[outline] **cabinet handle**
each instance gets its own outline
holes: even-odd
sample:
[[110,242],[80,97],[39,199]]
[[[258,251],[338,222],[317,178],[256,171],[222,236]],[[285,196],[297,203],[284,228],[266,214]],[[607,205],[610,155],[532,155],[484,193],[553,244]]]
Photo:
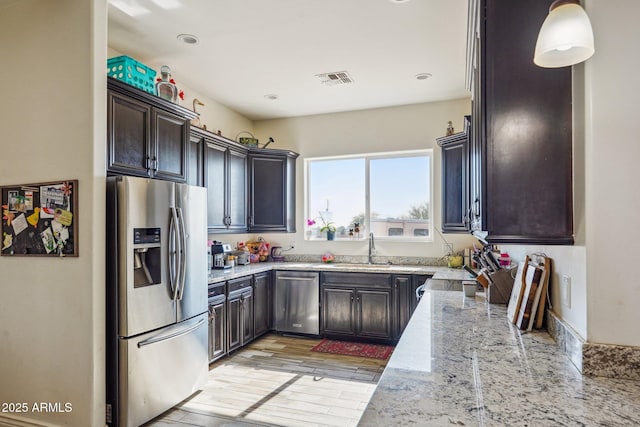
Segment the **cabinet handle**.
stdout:
[[467,213],[463,219],[463,225],[467,226],[468,225],[471,223],[471,219],[473,210],[473,206],[470,206],[467,212]]
[[145,160],[145,167],[147,170],[151,169],[151,160],[149,156],[147,156]]
[[155,172],[159,171],[158,170],[158,162],[156,157],[155,156],[152,160],[153,170]]

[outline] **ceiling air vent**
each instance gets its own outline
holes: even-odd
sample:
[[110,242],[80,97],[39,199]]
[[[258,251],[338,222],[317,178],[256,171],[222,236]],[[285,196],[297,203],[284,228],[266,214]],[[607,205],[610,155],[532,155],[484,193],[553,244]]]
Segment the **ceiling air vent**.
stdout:
[[353,80],[346,71],[342,71],[338,72],[334,72],[318,74],[316,76],[320,78],[322,84],[329,86],[353,83]]

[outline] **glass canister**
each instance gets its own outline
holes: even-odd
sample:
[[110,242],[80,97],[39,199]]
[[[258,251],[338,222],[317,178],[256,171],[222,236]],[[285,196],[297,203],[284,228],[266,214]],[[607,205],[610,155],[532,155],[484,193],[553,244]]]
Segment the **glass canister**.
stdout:
[[171,77],[171,71],[169,66],[163,65],[161,68],[161,77],[158,78],[156,84],[156,94],[160,97],[167,100],[175,103],[178,95],[178,90],[173,79]]

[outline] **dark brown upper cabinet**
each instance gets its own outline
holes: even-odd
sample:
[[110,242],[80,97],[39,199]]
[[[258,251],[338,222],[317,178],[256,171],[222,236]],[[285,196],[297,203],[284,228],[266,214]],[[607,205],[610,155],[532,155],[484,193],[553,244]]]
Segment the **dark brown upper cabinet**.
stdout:
[[437,139],[437,143],[441,148],[442,166],[442,197],[441,201],[442,213],[442,232],[469,232],[469,200],[470,196],[469,189],[469,136],[470,116],[465,116],[465,131]]
[[296,176],[295,165],[298,154],[285,150],[269,150],[257,149],[249,152],[249,232],[295,232],[295,180]]
[[469,40],[472,54],[468,59],[469,86],[472,91],[472,130],[470,142],[470,228],[488,232],[486,240],[492,243],[573,244],[572,139],[571,67],[553,69],[537,67],[533,62],[533,54],[539,30],[547,14],[552,0],[477,0],[471,2],[470,16],[478,16],[478,21],[472,22]]
[[107,140],[107,172],[111,175],[128,175],[163,179],[179,182],[187,182],[187,152],[189,140],[189,122],[196,115],[189,110],[112,78],[108,77]]
[[210,233],[239,232],[295,232],[295,186],[296,170],[295,165],[298,154],[287,150],[267,149],[248,147],[194,126],[191,130],[188,169],[189,183],[206,186],[208,195],[208,228]]

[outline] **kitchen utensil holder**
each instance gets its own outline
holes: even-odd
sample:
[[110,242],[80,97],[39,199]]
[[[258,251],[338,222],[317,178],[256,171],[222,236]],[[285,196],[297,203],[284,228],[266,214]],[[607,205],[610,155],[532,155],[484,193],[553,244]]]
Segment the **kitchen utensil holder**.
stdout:
[[489,274],[489,277],[491,281],[487,290],[487,302],[494,304],[507,304],[510,298],[514,283],[514,279],[511,275],[510,271],[506,269],[501,269]]

